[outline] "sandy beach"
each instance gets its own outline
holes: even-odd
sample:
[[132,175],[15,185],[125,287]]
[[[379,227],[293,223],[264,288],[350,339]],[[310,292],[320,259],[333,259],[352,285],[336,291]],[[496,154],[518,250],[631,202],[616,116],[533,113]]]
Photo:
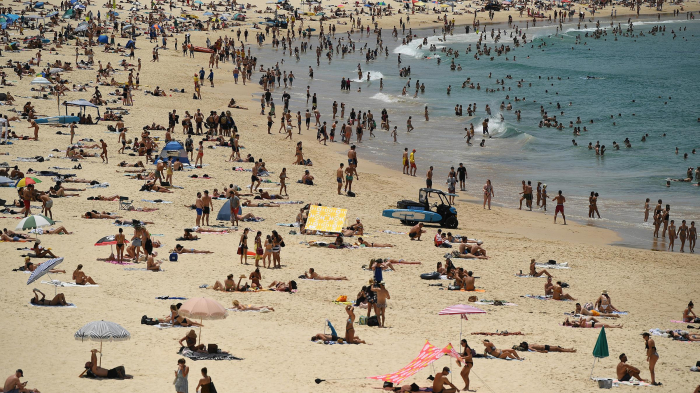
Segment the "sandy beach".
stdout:
[[[482,392],[591,392],[598,384],[590,379],[593,349],[600,330],[561,326],[576,302],[523,298],[526,294],[543,295],[544,278],[517,278],[516,273],[529,270],[529,260],[567,262],[570,269],[549,270],[555,278],[570,284],[564,290],[582,304],[593,303],[605,289],[616,307],[629,313],[608,323],[623,324],[623,329],[606,329],[610,356],[597,362],[592,376],[614,378],[619,354],[624,352],[646,380],[649,376],[642,333],[654,328],[689,330],[678,322],[689,300],[698,300],[698,256],[612,246],[620,239],[616,232],[573,222],[552,224],[552,216],[504,208],[482,209],[483,178],[468,178],[466,190],[455,199],[461,225],[451,232],[482,240],[489,260],[453,259],[455,265],[474,272],[479,293],[445,290],[418,276],[432,271],[450,249],[433,247],[437,226],[427,226],[422,241],[411,241],[407,234],[389,234],[384,231],[407,232],[411,228],[381,215],[383,209],[395,208],[397,200],[418,198],[429,163],[420,161],[416,178],[401,174],[401,156],[393,167],[371,163],[358,143],[358,177],[353,184],[354,198],[336,194],[336,168],[347,159],[348,144],[318,145],[314,129],[294,129],[292,142],[278,132],[282,102],[269,136],[265,116],[260,115],[260,73],[256,70],[248,84],[234,83],[230,61],[215,69],[214,89],[202,80],[201,100],[193,100],[192,74],[207,68],[208,54],[196,53],[193,59],[172,46],[184,42],[183,32],[168,38],[168,50],[159,50],[159,62],[150,62],[153,45],[142,35],[137,41],[136,57],[141,59],[140,89],[133,91],[133,107],[113,102],[99,108],[122,107],[130,113],[124,117],[128,140],[140,136],[142,127],[155,123],[168,127],[168,112],[176,109],[178,114],[230,110],[240,134],[241,154],[263,159],[274,183],[283,167],[287,169],[289,201],[304,201],[275,208],[244,207],[264,222],[245,222],[228,234],[200,234],[198,241],[180,242],[174,240],[195,224],[196,212],[186,206],[194,204],[197,192],[220,190],[232,183],[244,189],[250,185],[250,172],[233,171],[232,167],[253,168],[251,163],[227,162],[231,149],[205,142],[204,167],[173,173],[173,193],[139,192],[144,182],[130,178],[116,164],[146,159],[118,153],[118,133],[106,131],[114,121],[78,126],[75,139],[104,139],[108,146],[109,165],[97,157],[80,160],[82,169],[72,169],[77,163],[64,157],[70,139],[69,128],[40,125],[39,140],[16,140],[0,147],[0,162],[36,171],[59,167],[79,178],[109,183],[109,187],[81,190],[78,197],[54,198],[53,218],[72,235],[40,235],[41,244],[62,258],[66,274],[52,274],[51,278],[69,282],[78,263],[99,287],[57,287],[76,308],[30,306],[33,287],[52,297],[55,287],[37,282],[26,286],[27,273],[17,271],[31,242],[1,242],[4,273],[0,279],[0,302],[6,314],[5,354],[0,362],[4,378],[20,367],[29,387],[45,392],[175,391],[173,383],[181,340],[190,329],[181,327],[161,328],[140,324],[142,316],[162,319],[177,300],[161,300],[157,297],[209,297],[230,308],[234,299],[243,304],[272,306],[275,312],[230,312],[225,320],[203,321],[201,343],[214,343],[242,360],[186,360],[190,368],[189,389],[194,392],[202,367],[206,367],[219,392],[251,390],[291,392],[373,392],[383,382],[366,378],[398,371],[416,357],[426,340],[438,347],[460,344],[460,317],[437,315],[446,306],[469,303],[468,297],[512,302],[518,306],[475,305],[488,312],[463,321],[463,336],[478,353],[484,353],[483,338],[490,339],[498,348],[507,349],[523,341],[574,348],[576,353],[521,353],[525,361],[474,358],[470,389]],[[347,317],[343,306],[332,302],[342,294],[352,301],[373,273],[362,269],[373,257],[421,261],[422,265],[397,265],[397,271],[383,273],[389,295],[385,329],[356,324],[354,333],[371,345],[326,345],[310,342],[311,335],[327,332],[327,318],[343,336]],[[281,252],[281,269],[261,269],[263,286],[275,281],[297,280],[297,293],[267,292],[228,293],[199,288],[228,276],[248,275],[255,269],[252,258],[243,266],[235,252],[243,229],[251,228],[250,246],[257,230],[266,236],[276,229],[287,243]],[[306,246],[309,241],[334,241],[329,237],[289,234],[294,229],[276,224],[291,223],[305,204],[347,208],[347,225],[360,218],[368,242],[393,244],[393,248],[339,250]],[[95,247],[96,240],[119,231],[112,219],[83,219],[88,210],[112,212],[125,218],[152,222],[146,227],[162,247],[156,249],[164,272],[124,270],[145,267],[145,263],[122,266],[98,260],[110,256],[110,247]],[[688,371],[698,360],[698,344],[654,336],[659,357],[655,376],[669,392],[691,392],[700,382],[700,374]],[[78,378],[97,343],[76,341],[72,335],[87,322],[103,320],[117,322],[131,333],[130,341],[103,343],[102,366],[109,368],[123,365],[133,380],[98,380]],[[31,99],[31,76],[18,77],[7,67],[7,80],[15,86],[1,88],[15,97],[15,106],[0,106],[3,115],[31,100],[38,117],[57,115],[57,98]],[[404,382],[432,386],[426,378],[448,365],[454,384],[461,389],[460,367],[446,356]],[[62,73],[68,85],[91,83],[86,93],[69,91],[60,100],[89,99],[95,87],[95,69]],[[57,50],[42,49],[42,62],[75,61],[75,40]],[[208,38],[233,37],[238,26],[218,31],[190,31],[192,43],[203,46]],[[135,207],[159,209],[150,213],[119,210],[119,201],[86,200],[97,195],[129,197]],[[441,28],[436,14],[411,14],[410,28]],[[310,268],[329,276],[346,276],[348,281],[314,281],[297,279]],[[168,261],[168,253],[177,243],[214,254],[181,254],[177,262]],[[95,60],[116,67],[125,57],[95,47]],[[3,51],[3,61],[26,62],[37,52],[36,48],[15,52]],[[254,14],[269,5],[255,0],[242,29],[270,14]],[[304,155],[315,163],[310,167],[293,165],[297,141],[304,143]],[[376,20],[385,30],[385,41],[403,13]],[[1,214],[0,228],[14,229],[22,215]],[[9,123],[18,135],[32,135],[27,119]],[[487,24],[519,20],[517,12],[500,12]],[[262,48],[254,44],[254,33],[246,46],[253,56],[270,50],[269,39]],[[18,197],[14,187],[0,188],[0,197],[10,203]],[[523,332],[522,336],[484,337],[471,332]],[[449,168],[436,168],[436,188],[445,188],[443,181]],[[315,178],[313,187],[297,183],[307,168]],[[214,200],[211,224],[231,224],[214,220],[225,200]],[[700,9],[697,1],[684,3],[680,17]],[[292,91],[304,92],[306,75],[298,75]],[[50,156],[44,162],[17,162],[16,157]],[[635,12],[618,6],[616,24]],[[104,98],[111,99],[115,87],[99,86]],[[231,97],[250,110],[226,108]],[[150,131],[162,148],[166,131]],[[53,182],[47,176],[35,188],[44,192]],[[167,93],[163,98],[143,93],[158,87]],[[176,125],[172,138],[185,141],[181,125]],[[105,15],[108,9],[92,4],[86,10]],[[120,83],[126,82],[128,72],[120,71],[113,76]],[[471,23],[470,14],[456,17],[457,24]],[[263,183],[264,190],[278,194],[279,186]],[[680,6],[664,5],[664,19]],[[656,16],[654,8],[642,7],[643,16]],[[610,8],[604,8],[594,19],[610,17]],[[40,202],[31,202],[33,213],[41,213]],[[19,30],[8,31],[13,41],[19,38]],[[319,27],[318,21],[306,21],[304,26]],[[322,110],[324,121],[329,118],[327,104]],[[337,25],[338,33],[349,29],[349,25]],[[86,188],[83,183],[71,183],[69,187]],[[323,77],[324,67],[318,68],[315,76]],[[483,27],[487,14],[478,13]],[[202,16],[204,9],[186,12]],[[128,240],[134,228],[124,228]],[[367,310],[356,308],[358,319]],[[618,390],[648,389],[622,386]],[[149,203],[158,198],[172,203]],[[273,91],[276,101],[283,89]],[[358,236],[345,238],[353,244]],[[36,33],[25,28],[25,36]]]

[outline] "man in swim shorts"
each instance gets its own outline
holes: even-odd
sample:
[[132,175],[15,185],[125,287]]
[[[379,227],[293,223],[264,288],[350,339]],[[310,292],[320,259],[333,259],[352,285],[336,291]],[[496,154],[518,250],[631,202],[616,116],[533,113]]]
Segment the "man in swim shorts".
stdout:
[[343,183],[343,175],[344,169],[343,171],[344,164],[340,162],[340,167],[337,169],[336,174],[337,179],[338,187],[337,191],[338,195],[341,195],[341,191]]
[[620,362],[617,366],[616,371],[618,380],[622,382],[626,381],[630,381],[632,376],[640,381],[644,381],[640,376],[640,370],[626,363],[628,359],[624,353],[619,355]]
[[3,392],[10,393],[30,392],[34,392],[39,393],[39,389],[27,389],[26,386],[27,382],[22,383],[18,378],[23,377],[23,372],[20,368],[16,372],[7,378],[4,384]]
[[558,190],[558,195],[553,198],[552,200],[557,202],[557,204],[555,210],[554,222],[556,225],[556,219],[558,214],[561,213],[562,217],[564,221],[564,225],[566,225],[566,219],[564,213],[564,204],[566,201],[565,197],[562,194],[562,190]]
[[427,232],[421,228],[423,228],[423,223],[419,223],[410,229],[409,234],[409,236],[411,240],[418,240],[420,241],[421,234]]
[[201,192],[198,192],[196,201],[195,206],[196,211],[197,215],[196,220],[196,226],[200,226],[201,221],[203,213],[203,209],[204,203],[202,199],[202,195]]
[[[456,386],[451,383],[447,377],[450,373],[449,367],[444,367],[440,373],[436,373],[433,383],[432,391],[435,393],[454,393],[460,390]],[[445,385],[449,385],[451,388],[445,388]]]

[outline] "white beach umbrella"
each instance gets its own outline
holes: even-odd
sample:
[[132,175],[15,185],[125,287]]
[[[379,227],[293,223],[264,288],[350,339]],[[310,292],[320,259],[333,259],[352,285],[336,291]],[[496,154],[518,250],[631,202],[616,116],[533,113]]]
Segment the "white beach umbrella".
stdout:
[[29,83],[32,85],[51,85],[52,83],[48,80],[46,78],[40,77],[38,77],[36,78]]
[[49,271],[62,262],[63,262],[64,258],[62,257],[51,259],[39,265],[35,271],[34,269],[27,282],[27,286],[34,282],[41,277],[45,275],[48,275]]

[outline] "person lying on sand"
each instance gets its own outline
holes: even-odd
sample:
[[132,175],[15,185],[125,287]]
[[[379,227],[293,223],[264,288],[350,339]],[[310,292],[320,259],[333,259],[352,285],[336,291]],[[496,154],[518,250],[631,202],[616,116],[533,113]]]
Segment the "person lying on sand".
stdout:
[[141,191],[150,191],[164,193],[172,193],[174,192],[165,187],[155,184],[155,180],[151,181],[148,181],[142,186]]
[[488,340],[482,340],[485,347],[484,353],[497,358],[502,359],[521,359],[515,350],[509,349],[504,349],[502,350],[496,349],[495,345]]
[[569,321],[568,317],[564,320],[563,326],[570,326],[576,328],[594,328],[598,327],[613,328],[622,328],[624,325],[612,325],[601,323],[594,317],[587,317],[581,318],[577,321]]
[[73,233],[68,231],[67,230],[64,226],[60,226],[56,228],[41,228],[41,232],[37,232],[44,235],[58,234],[61,235],[66,234],[64,235],[69,235]]
[[490,259],[486,254],[486,250],[477,244],[459,243],[459,248],[458,252],[453,252],[453,256],[457,258],[463,258],[486,259]]
[[90,200],[109,201],[113,201],[119,199],[120,196],[119,195],[107,196],[103,196],[99,195],[94,197],[89,197],[86,199]]
[[170,306],[170,311],[169,315],[163,318],[161,322],[166,323],[170,323],[175,326],[181,326],[188,327],[192,326],[203,327],[203,325],[194,321],[189,320],[179,315],[179,306],[181,306],[181,302],[176,305],[174,304]]
[[198,254],[207,254],[212,253],[214,252],[203,250],[189,249],[185,249],[182,245],[178,244],[177,244],[174,250],[170,250],[169,252],[175,252],[179,254],[187,253]]
[[193,234],[193,230],[190,228],[185,228],[182,237],[185,240],[196,240],[200,238],[198,236]]
[[501,336],[520,335],[525,335],[521,332],[520,331],[516,332],[499,332],[495,333],[487,332],[473,332],[470,334],[475,335],[496,336]]
[[87,372],[89,377],[94,378],[98,377],[102,378],[115,379],[130,379],[134,377],[126,375],[124,366],[119,366],[109,370],[98,366],[97,358],[96,354],[100,352],[96,349],[91,349],[91,360],[85,364],[85,370],[80,375],[81,378]]
[[258,195],[260,199],[272,200],[273,199],[288,199],[288,195],[287,197],[277,194],[269,194],[268,192],[261,189],[258,189],[259,195]]
[[251,200],[245,199],[242,203],[241,205],[247,207],[280,207],[280,205],[276,203],[271,202],[267,203],[253,202]]
[[324,276],[320,276],[318,273],[317,274],[313,268],[310,268],[307,274],[306,271],[304,274],[307,279],[320,280],[347,280],[347,277],[338,277]]
[[192,231],[199,233],[231,233],[235,231],[236,230],[230,229],[218,229],[206,228],[198,227],[194,227],[193,226]]
[[236,104],[234,99],[232,98],[228,105],[228,108],[240,109],[247,110],[249,109],[247,107],[243,107],[239,105]]
[[369,270],[374,270],[377,266],[381,267],[382,271],[395,271],[395,269],[392,263],[383,259],[379,258],[380,259],[371,259],[370,261]]
[[358,237],[358,241],[355,245],[367,247],[383,248],[387,248],[394,247],[394,246],[390,244],[376,243],[370,243],[366,241],[364,241],[362,237]]
[[88,276],[82,271],[83,265],[79,264],[74,272],[72,277],[75,281],[76,284],[81,285],[91,284],[92,285],[97,285],[95,281],[89,276]]
[[3,230],[2,234],[11,238],[25,239],[29,239],[30,237],[29,235],[21,233],[17,233],[6,228],[3,228]]
[[566,352],[573,353],[577,350],[572,348],[570,349],[561,347],[557,345],[537,344],[534,343],[530,344],[526,342],[522,342],[518,347],[519,347],[521,351],[526,351],[531,350],[542,353],[557,352]]
[[645,380],[640,377],[640,370],[626,363],[628,359],[624,353],[619,355],[620,363],[617,364],[616,371],[617,377],[619,381],[624,382],[631,381],[629,380],[633,377],[640,381],[645,382]]
[[619,314],[609,313],[602,313],[596,310],[590,310],[583,308],[582,307],[580,303],[576,303],[576,308],[574,312],[574,314],[578,315],[598,317],[619,318],[620,316]]
[[553,288],[552,292],[552,296],[553,300],[575,300],[573,301],[577,300],[571,296],[571,295],[563,293],[562,285],[562,281],[557,281]]
[[279,281],[274,281],[267,287],[270,288],[274,288],[275,291],[286,292],[290,292],[297,289],[297,285],[295,281],[293,280],[288,282],[287,283]]
[[543,275],[543,274],[549,277],[553,277],[546,269],[540,270],[542,271],[537,272],[536,267],[536,262],[534,258],[530,261],[529,271],[529,275],[533,277],[539,277]]
[[259,311],[265,309],[267,309],[271,311],[275,311],[273,307],[269,306],[259,306],[247,305],[243,305],[237,300],[233,300],[232,305],[233,303],[233,308],[240,311]]
[[118,164],[119,167],[139,167],[143,168],[145,167],[142,161],[138,161],[138,162],[133,164],[129,164],[125,161],[123,161]]
[[90,219],[115,219],[122,218],[122,216],[112,215],[112,213],[106,212],[104,211],[101,213],[98,212],[93,210],[85,213],[83,218]]
[[[54,306],[67,306],[68,304],[65,299],[63,292],[58,294],[50,301],[45,299],[45,294],[39,290],[37,288],[33,289],[34,297],[30,301],[30,303],[35,305]],[[39,299],[38,293],[42,295]]]
[[[44,263],[41,263],[35,264],[30,261],[31,260],[29,256],[25,257],[25,262],[24,266],[20,267],[20,270],[33,272],[34,271],[38,268],[38,267]],[[58,273],[66,273],[66,271],[61,269],[52,269],[48,271],[55,274]]]
[[34,252],[36,257],[44,257],[48,255],[52,258],[56,258],[58,257],[51,252],[51,251],[40,246],[41,242],[41,239],[37,239],[34,244],[34,245],[32,249]]
[[690,334],[689,332],[685,331],[676,332],[672,330],[667,330],[666,333],[667,333],[669,338],[680,341],[687,341],[696,342],[700,341],[700,335],[698,334]]

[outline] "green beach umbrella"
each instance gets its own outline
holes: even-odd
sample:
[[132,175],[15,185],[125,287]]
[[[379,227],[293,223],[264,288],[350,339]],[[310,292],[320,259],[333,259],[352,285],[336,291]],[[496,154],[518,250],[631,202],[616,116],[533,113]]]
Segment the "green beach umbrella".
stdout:
[[592,378],[592,374],[596,359],[601,359],[609,356],[609,353],[607,339],[604,326],[602,327],[592,353],[594,357],[594,361],[593,366],[591,372],[591,380]]
[[[35,214],[37,215],[32,215],[25,218],[21,220],[15,229],[18,230],[28,230],[53,225],[54,221],[46,216],[39,214]],[[38,232],[37,237],[38,239]]]

